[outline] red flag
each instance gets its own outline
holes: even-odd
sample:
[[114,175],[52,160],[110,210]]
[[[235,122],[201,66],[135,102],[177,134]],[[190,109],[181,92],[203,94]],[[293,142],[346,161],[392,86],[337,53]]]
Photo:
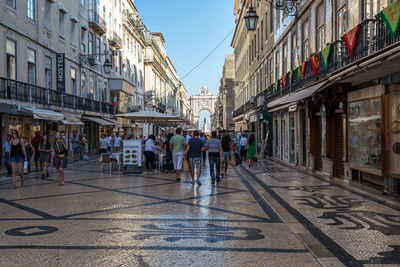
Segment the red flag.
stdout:
[[350,57],[352,58],[353,56],[353,51],[355,47],[359,31],[360,31],[360,25],[357,25],[357,26],[345,34],[344,34],[343,38],[345,42],[347,48],[349,52]]
[[304,82],[305,72],[306,66],[306,62],[305,60],[302,64],[302,82]]
[[313,69],[314,76],[318,77],[319,75],[320,60],[320,56],[319,54],[315,54],[311,57],[311,61]]
[[287,82],[287,74],[286,74],[281,78],[282,82],[283,90],[286,90]]

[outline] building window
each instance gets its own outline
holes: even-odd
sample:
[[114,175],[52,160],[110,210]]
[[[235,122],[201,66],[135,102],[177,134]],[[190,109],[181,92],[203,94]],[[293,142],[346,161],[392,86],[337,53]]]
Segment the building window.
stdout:
[[268,38],[268,33],[269,35],[268,30],[268,22],[267,17],[268,19],[268,13],[266,10],[265,17],[265,29],[263,27],[263,30],[265,30],[265,39],[266,41]]
[[44,25],[47,29],[51,30],[52,28],[52,23],[53,25],[52,18],[52,13],[51,2],[47,0],[45,0],[44,3]]
[[283,48],[283,53],[282,68],[282,75],[285,75],[287,72],[287,52],[288,46],[287,48],[287,43],[284,43]]
[[275,22],[276,24],[276,28],[279,28],[280,26],[280,13],[281,11],[277,9],[275,10],[276,14],[276,18],[275,16],[276,20]]
[[271,57],[269,61],[269,83],[268,81],[269,86],[271,86],[273,82],[273,57]]
[[51,57],[47,56],[45,56],[45,86],[47,89],[51,89],[52,87],[52,61]]
[[80,95],[84,97],[88,96],[87,95],[87,76],[85,72],[82,72],[81,75],[81,90]]
[[261,29],[260,33],[261,33],[260,39],[261,43],[260,46],[261,44],[260,48],[261,46],[261,50],[263,50],[263,45],[264,41],[263,37],[264,27],[263,21],[261,21]]
[[28,83],[31,84],[36,85],[36,52],[33,50],[28,48]]
[[85,7],[85,0],[80,0],[80,2],[81,6]]
[[362,170],[380,173],[382,164],[382,138],[381,129],[383,122],[381,116],[381,107],[382,103],[380,98],[372,98],[349,103],[349,159],[350,167]]
[[71,21],[71,44],[75,46],[76,46],[77,40],[77,32],[76,27],[77,29],[77,23],[73,21]]
[[6,41],[6,56],[7,78],[9,79],[16,80],[16,42],[8,39]]
[[88,52],[89,54],[93,54],[94,53],[93,42],[93,33],[91,32],[89,32],[89,39],[88,48]]
[[[373,19],[374,17],[378,12],[378,5],[377,0],[372,1],[370,0],[361,0],[361,16],[362,20],[368,19]],[[388,1],[388,5],[389,4],[393,2],[392,0]],[[372,10],[372,15],[371,12],[371,8]]]
[[271,3],[269,8],[271,16],[270,17],[270,34],[273,33],[274,29],[274,23],[273,8],[272,3]]
[[65,15],[60,9],[59,14],[59,24],[58,26],[59,36],[64,39],[65,37]]
[[86,30],[83,28],[81,28],[80,44],[80,50],[85,53],[86,53],[86,49],[85,40]]
[[16,9],[17,8],[16,3],[17,0],[7,0],[7,5],[12,8]]
[[325,44],[325,29],[324,25],[325,15],[325,6],[322,2],[318,8],[317,17],[317,41],[316,43],[317,47],[317,52],[321,51],[324,48]]
[[337,16],[336,14],[337,20],[337,28],[336,26],[337,32],[337,39],[341,38],[347,31],[347,9],[346,5],[343,5],[337,12]]
[[96,40],[96,54],[100,54],[101,49],[101,45],[100,38],[97,37]]
[[71,69],[71,90],[73,95],[77,95],[77,88],[76,73],[76,69],[72,68]]
[[264,83],[265,87],[264,90],[266,90],[268,86],[268,61],[266,61],[264,68],[264,72],[265,78],[264,76],[265,81]]
[[309,24],[307,19],[305,22],[304,20],[302,31],[302,60],[303,62],[307,60],[309,57]]
[[297,65],[297,33],[295,32],[293,32],[291,38],[292,38],[292,42],[291,63],[291,69],[294,69]]
[[36,11],[35,8],[36,8],[35,4],[35,0],[27,0],[27,14],[28,18],[29,18],[34,21],[35,21],[35,15]]
[[275,81],[279,80],[280,76],[280,50],[278,50],[275,54]]

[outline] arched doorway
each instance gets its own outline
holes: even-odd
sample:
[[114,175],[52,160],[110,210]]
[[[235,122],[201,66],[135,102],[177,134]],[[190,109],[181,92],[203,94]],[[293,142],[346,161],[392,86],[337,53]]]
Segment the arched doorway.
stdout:
[[[209,133],[209,132],[211,128],[211,112],[207,109],[203,109],[199,111],[198,116],[198,129],[207,133]],[[206,126],[204,125],[205,123],[206,125]]]

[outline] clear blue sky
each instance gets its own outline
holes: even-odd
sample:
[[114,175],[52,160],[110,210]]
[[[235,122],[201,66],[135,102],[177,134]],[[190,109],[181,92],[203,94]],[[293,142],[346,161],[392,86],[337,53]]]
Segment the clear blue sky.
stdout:
[[[149,30],[153,32],[162,32],[166,40],[165,44],[168,56],[170,57],[181,79],[186,74],[220,43],[227,34],[231,31],[234,26],[235,17],[233,14],[234,0],[133,0],[141,17]],[[202,85],[206,85],[210,89],[213,94],[217,93],[220,79],[222,75],[222,67],[224,62],[225,54],[234,52],[230,45],[233,35],[233,31],[221,46],[200,66],[193,72],[183,80],[183,82],[188,91],[188,95],[197,94]]]

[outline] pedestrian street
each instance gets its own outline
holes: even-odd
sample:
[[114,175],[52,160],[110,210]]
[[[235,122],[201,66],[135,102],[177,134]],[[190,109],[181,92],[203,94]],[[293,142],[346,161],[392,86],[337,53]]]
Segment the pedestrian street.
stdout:
[[400,266],[400,206],[398,200],[391,200],[380,195],[370,193],[356,189],[343,183],[339,184],[329,182],[314,174],[306,174],[292,167],[288,167],[271,160],[264,160],[253,169],[241,166],[235,169],[242,175],[248,178],[261,193],[266,201],[279,213],[282,218],[298,236],[313,252],[317,258],[324,257],[336,257],[347,266]]
[[[207,164],[201,178],[203,185],[192,184],[188,173],[184,173],[182,182],[176,183],[174,174],[156,173],[145,172],[141,175],[123,175],[114,170],[111,174],[107,171],[101,172],[99,163],[91,163],[84,166],[67,168],[65,175],[65,186],[58,186],[54,173],[44,180],[38,177],[26,179],[24,187],[13,191],[11,180],[0,185],[0,262],[9,266],[320,266],[320,261],[300,240],[280,217],[260,196],[241,174],[229,167],[227,178],[223,178],[221,183],[211,186]],[[336,258],[330,258],[330,262],[341,264]]]

